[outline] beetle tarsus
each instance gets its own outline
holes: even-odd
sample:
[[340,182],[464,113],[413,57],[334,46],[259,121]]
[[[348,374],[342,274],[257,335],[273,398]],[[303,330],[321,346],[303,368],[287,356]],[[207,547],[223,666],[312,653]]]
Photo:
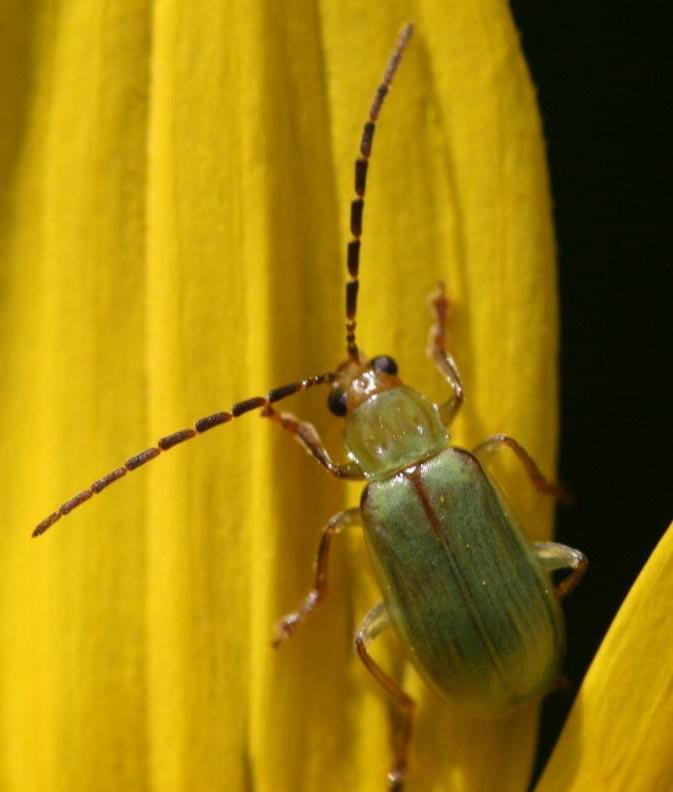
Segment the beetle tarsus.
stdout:
[[276,626],[276,635],[271,644],[272,648],[277,649],[292,636],[296,628],[301,620],[299,614],[295,612],[284,617]]
[[394,767],[388,774],[388,788],[389,792],[403,792],[406,774],[406,767]]

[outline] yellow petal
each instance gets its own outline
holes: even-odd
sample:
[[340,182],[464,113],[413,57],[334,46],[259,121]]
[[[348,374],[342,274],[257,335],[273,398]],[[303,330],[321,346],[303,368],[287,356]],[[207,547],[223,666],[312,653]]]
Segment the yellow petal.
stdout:
[[[344,255],[353,161],[365,111],[401,23],[411,17],[418,29],[382,115],[369,177],[362,262],[360,341],[367,351],[395,354],[407,381],[441,400],[447,391],[423,354],[429,321],[425,295],[442,277],[456,303],[454,344],[470,400],[456,426],[456,440],[470,445],[499,430],[514,434],[550,472],[556,444],[556,315],[553,247],[543,150],[532,90],[505,1],[392,3],[297,3],[290,12],[270,2],[220,3],[74,1],[36,4],[33,16],[19,3],[4,3],[0,18],[4,123],[0,152],[2,289],[1,328],[4,521],[0,567],[0,780],[5,790],[162,790],[380,790],[389,759],[385,704],[350,648],[354,628],[377,596],[358,537],[335,546],[331,597],[313,623],[277,654],[268,648],[274,620],[306,593],[321,524],[357,494],[330,481],[293,443],[251,415],[162,456],[63,520],[38,542],[29,542],[30,527],[54,506],[162,435],[270,387],[329,369],[343,357]],[[473,722],[432,700],[410,673],[406,682],[423,701],[413,762],[417,789],[523,790],[536,729],[534,708],[496,725]],[[550,512],[511,463],[506,471],[533,535],[549,535]],[[324,411],[322,393],[295,399],[289,407],[317,424],[334,449],[340,428]]]
[[673,616],[670,611],[673,598],[673,526],[671,526],[644,567],[615,618],[585,678],[565,727],[536,792],[607,790],[611,792],[648,792],[673,788],[673,754],[670,747],[673,730]]

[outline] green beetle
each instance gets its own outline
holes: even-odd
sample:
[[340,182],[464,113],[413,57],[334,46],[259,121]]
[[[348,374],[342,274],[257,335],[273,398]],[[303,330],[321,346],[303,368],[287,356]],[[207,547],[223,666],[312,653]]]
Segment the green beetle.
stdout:
[[[447,429],[462,403],[463,389],[455,362],[444,346],[447,301],[441,288],[434,302],[438,320],[432,332],[430,353],[453,387],[453,397],[440,406],[401,383],[394,360],[387,356],[349,358],[336,372],[328,402],[333,413],[345,416],[344,441],[351,463],[339,466],[331,461],[313,427],[269,406],[263,411],[293,433],[310,452],[337,477],[367,479],[359,508],[345,510],[331,519],[324,530],[317,557],[315,585],[298,609],[280,621],[274,646],[287,639],[318,605],[326,593],[330,539],[343,528],[361,524],[384,599],[368,613],[356,637],[356,648],[363,663],[399,707],[403,716],[394,762],[388,776],[390,791],[403,789],[415,703],[369,655],[368,644],[390,625],[394,627],[421,676],[442,696],[478,715],[495,718],[551,691],[559,680],[564,650],[564,625],[559,600],[574,588],[588,568],[582,552],[554,542],[529,543],[479,458],[501,447],[510,447],[524,466],[535,488],[563,498],[562,490],[544,477],[528,453],[510,436],[496,435],[470,451],[451,446]],[[555,587],[549,573],[563,568],[572,572]]]
[[[328,406],[335,415],[346,417],[343,439],[351,463],[339,466],[330,459],[314,427],[268,405],[262,411],[293,433],[309,452],[334,475],[344,478],[368,480],[359,509],[349,509],[332,518],[323,532],[317,558],[315,584],[298,609],[280,621],[274,646],[287,639],[318,605],[326,592],[330,539],[343,528],[361,524],[384,599],[366,617],[355,639],[361,660],[403,713],[403,719],[388,780],[389,790],[403,789],[412,730],[414,702],[370,656],[367,645],[386,628],[393,626],[419,672],[438,693],[480,716],[496,717],[550,691],[559,681],[566,637],[559,600],[575,587],[588,567],[581,551],[552,542],[529,544],[502,496],[478,459],[500,447],[509,447],[523,464],[535,488],[562,498],[562,489],[546,479],[525,449],[510,436],[496,435],[470,451],[450,446],[448,428],[463,402],[463,388],[456,362],[446,348],[448,304],[442,283],[432,303],[436,317],[428,352],[453,389],[451,399],[439,406],[401,383],[394,359],[381,355],[368,360],[355,343],[361,225],[367,166],[375,122],[412,27],[403,30],[365,124],[355,172],[356,199],[351,204],[351,240],[347,248],[350,279],[346,285],[347,359],[332,376]],[[572,570],[557,587],[551,580],[550,572],[560,569]]]
[[[368,481],[359,506],[333,516],[324,529],[318,550],[314,586],[297,609],[278,622],[273,646],[280,646],[317,607],[326,594],[328,559],[332,538],[344,528],[361,524],[384,598],[366,617],[355,639],[358,656],[402,712],[402,719],[388,781],[389,791],[404,789],[415,703],[370,656],[367,645],[387,627],[394,627],[419,672],[439,694],[482,716],[499,716],[551,690],[559,678],[564,649],[564,626],[559,600],[579,582],[588,564],[582,552],[556,543],[528,544],[507,504],[479,461],[486,453],[507,446],[518,456],[536,489],[560,497],[563,491],[544,477],[528,453],[511,437],[497,434],[469,452],[450,445],[448,430],[464,399],[458,366],[446,347],[449,308],[442,283],[433,301],[435,319],[428,352],[451,387],[451,398],[439,406],[401,383],[394,359],[384,355],[368,359],[357,346],[355,334],[361,234],[367,171],[376,121],[413,27],[407,25],[402,31],[369,112],[355,166],[355,198],[351,205],[351,240],[346,253],[350,278],[346,285],[346,361],[333,371],[285,385],[197,420],[193,426],[168,434],[71,498],[37,525],[32,536],[40,535],[68,513],[127,474],[180,443],[256,409],[294,435],[301,445],[329,472],[338,478]],[[323,383],[329,386],[328,408],[345,419],[344,441],[350,462],[341,465],[332,460],[314,426],[273,408],[276,402]],[[550,572],[560,569],[572,570],[558,586],[552,582]]]

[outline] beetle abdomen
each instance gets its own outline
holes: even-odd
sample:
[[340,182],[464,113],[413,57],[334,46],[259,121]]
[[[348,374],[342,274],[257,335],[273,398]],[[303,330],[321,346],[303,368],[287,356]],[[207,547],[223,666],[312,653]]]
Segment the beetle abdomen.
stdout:
[[370,484],[363,495],[362,508],[367,542],[393,623],[410,649],[413,662],[428,681],[444,695],[478,713],[496,714],[508,711],[525,700],[546,693],[557,678],[564,645],[563,619],[548,574],[541,569],[507,508],[476,459],[466,451],[450,448],[433,458],[404,470],[388,480]]

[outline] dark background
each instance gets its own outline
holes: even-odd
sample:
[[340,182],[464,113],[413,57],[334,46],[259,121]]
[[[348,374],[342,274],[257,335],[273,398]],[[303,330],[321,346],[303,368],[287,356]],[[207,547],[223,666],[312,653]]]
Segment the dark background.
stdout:
[[671,388],[673,269],[670,193],[673,188],[673,126],[671,122],[673,67],[671,26],[663,20],[663,2],[610,2],[558,0],[511,2],[539,99],[548,148],[559,252],[561,319],[562,437],[560,455],[560,477],[576,495],[575,507],[559,510],[557,540],[582,549],[591,560],[587,578],[566,603],[570,645],[565,666],[574,690],[568,695],[555,694],[545,703],[537,769],[543,768],[585,671],[622,600],[673,515],[672,392]]

